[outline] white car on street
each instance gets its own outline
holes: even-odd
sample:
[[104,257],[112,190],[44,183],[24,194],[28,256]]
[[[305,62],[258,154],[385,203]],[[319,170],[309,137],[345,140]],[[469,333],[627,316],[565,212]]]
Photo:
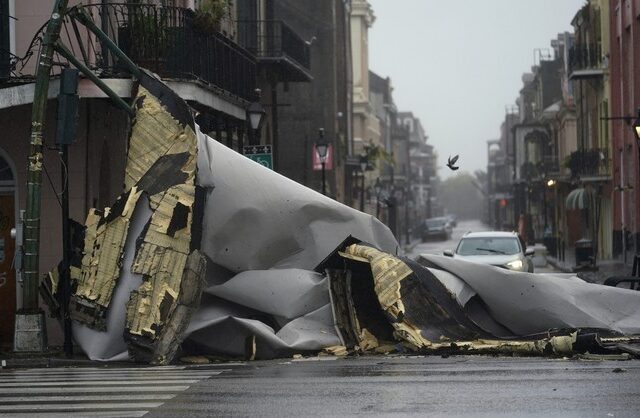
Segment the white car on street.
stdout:
[[490,231],[486,232],[471,232],[464,235],[459,242],[455,251],[445,250],[443,255],[459,259],[483,264],[487,264],[511,270],[532,273],[534,270],[533,262],[531,258],[534,254],[534,248],[528,249],[524,248],[518,234],[514,232]]

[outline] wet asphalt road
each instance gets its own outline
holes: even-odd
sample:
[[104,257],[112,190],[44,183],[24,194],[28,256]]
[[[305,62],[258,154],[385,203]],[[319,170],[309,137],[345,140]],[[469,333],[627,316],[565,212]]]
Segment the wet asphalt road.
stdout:
[[222,375],[199,382],[183,393],[150,412],[150,417],[183,416],[339,416],[363,415],[386,416],[521,416],[631,417],[640,415],[640,361],[590,361],[526,358],[498,358],[481,356],[429,357],[379,356],[320,361],[296,361],[286,360],[250,363]]

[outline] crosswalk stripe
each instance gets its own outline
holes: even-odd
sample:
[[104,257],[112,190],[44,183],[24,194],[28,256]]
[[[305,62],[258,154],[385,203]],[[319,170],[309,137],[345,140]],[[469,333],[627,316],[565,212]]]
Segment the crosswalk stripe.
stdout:
[[204,374],[199,374],[195,375],[191,374],[173,375],[167,375],[157,376],[149,374],[150,375],[137,375],[119,374],[115,375],[111,374],[103,375],[91,375],[75,374],[50,376],[38,378],[30,376],[31,377],[15,376],[2,376],[0,379],[0,383],[4,383],[34,381],[44,382],[49,381],[57,381],[63,379],[72,379],[76,381],[107,380],[123,379],[132,380],[152,380],[160,378],[165,379],[192,379],[196,378],[205,379],[212,376],[221,374],[223,371],[217,371]]
[[[105,400],[104,396],[96,395],[78,395],[72,396],[68,395],[54,396],[30,396],[0,396],[0,405],[5,403],[30,402],[57,402],[64,401],[83,402],[94,401],[99,402]],[[109,397],[112,400],[122,401],[161,400],[168,400],[174,398],[177,394],[139,394],[135,395],[129,394],[120,394]]]
[[149,402],[121,403],[112,402],[108,403],[89,403],[67,404],[44,404],[10,405],[8,406],[0,405],[0,411],[4,412],[17,411],[27,411],[50,410],[56,411],[73,410],[116,409],[138,408],[151,409],[156,408],[162,405],[164,402]]
[[165,379],[163,380],[151,380],[137,381],[125,380],[107,381],[101,380],[79,381],[75,381],[35,382],[0,383],[0,388],[13,387],[23,387],[46,386],[77,386],[81,384],[84,385],[90,383],[95,386],[130,385],[135,385],[140,383],[149,384],[191,384],[196,383],[200,380],[194,379]]
[[[87,417],[87,412],[68,411],[63,413],[57,412],[36,413],[30,412],[20,412],[16,411],[8,414],[2,413],[0,411],[0,418],[13,418],[17,417],[40,418],[54,418],[83,417]],[[116,410],[112,411],[91,411],[90,416],[93,417],[108,417],[112,418],[131,417],[142,417],[148,413],[148,410],[131,410],[127,411]]]
[[246,363],[224,363],[226,367],[190,366],[132,367],[105,368],[99,367],[84,368],[80,367],[15,370],[0,371],[0,418],[20,416],[38,417],[59,417],[70,418],[74,416],[142,416],[185,391],[193,384],[232,370],[229,366],[236,365],[240,366]]
[[[172,385],[170,386],[134,386],[125,388],[115,387],[88,387],[84,386],[76,387],[49,387],[33,388],[28,390],[28,393],[33,394],[45,394],[68,393],[101,393],[144,392],[182,392],[190,387],[186,385]],[[14,394],[25,393],[27,390],[23,387],[15,388],[14,386],[9,388],[3,388],[1,392],[4,394]]]

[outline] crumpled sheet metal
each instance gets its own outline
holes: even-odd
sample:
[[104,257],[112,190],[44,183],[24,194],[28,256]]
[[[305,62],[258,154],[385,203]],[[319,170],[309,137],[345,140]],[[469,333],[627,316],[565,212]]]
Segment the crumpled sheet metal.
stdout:
[[374,217],[351,208],[297,183],[251,160],[203,134],[198,134],[198,185],[209,188],[204,213],[202,250],[211,260],[233,272],[279,268],[292,268],[312,270],[349,235],[370,243],[387,252],[394,254],[400,249],[397,242],[387,227]]
[[[334,325],[326,280],[312,269],[349,234],[357,235],[390,252],[397,252],[398,244],[388,228],[373,217],[343,205],[259,165],[201,133],[185,110],[186,104],[157,79],[145,72],[136,95],[137,114],[132,130],[124,186],[143,194],[147,207],[128,214],[144,225],[123,233],[109,265],[117,274],[100,279],[112,286],[102,307],[104,327],[96,328],[89,312],[81,325],[75,320],[76,340],[91,359],[102,360],[130,358],[159,363],[169,362],[176,345],[168,346],[166,352],[159,354],[157,348],[170,339],[162,332],[169,328],[178,343],[189,336],[185,346],[211,354],[245,355],[248,340],[254,342],[256,358],[268,358],[341,344]],[[187,257],[199,246],[208,260],[206,278],[199,309],[191,315],[191,308],[179,310],[180,286]],[[201,219],[195,217],[197,200],[196,185],[205,190]],[[186,312],[180,325],[170,321],[175,312]],[[138,218],[138,211],[146,216]]]
[[567,280],[565,276],[541,275],[515,272],[434,255],[422,255],[417,261],[431,270],[436,269],[448,272],[463,280],[483,302],[491,316],[514,336],[532,335],[551,329],[574,328],[601,328],[627,335],[640,334],[640,292],[619,288],[588,283],[576,280]]
[[[577,350],[621,348],[620,344],[614,344],[611,336],[622,338],[625,342],[636,341],[640,328],[637,305],[640,300],[640,292],[590,284],[565,275],[513,273],[506,270],[429,255],[422,256],[420,264],[379,251],[367,245],[353,244],[336,253],[345,260],[345,268],[353,273],[360,271],[353,263],[368,263],[372,275],[362,274],[354,280],[374,280],[375,294],[395,331],[393,335],[408,350],[425,353],[479,353],[534,355],[570,355]],[[357,349],[374,352],[378,337],[352,323],[355,333],[360,333]],[[525,294],[524,289],[529,299],[527,303],[513,303]],[[327,260],[327,268],[333,268],[340,264]],[[350,275],[332,274],[333,281]],[[612,307],[618,303],[622,304],[616,313]],[[591,301],[587,307],[580,300]]]

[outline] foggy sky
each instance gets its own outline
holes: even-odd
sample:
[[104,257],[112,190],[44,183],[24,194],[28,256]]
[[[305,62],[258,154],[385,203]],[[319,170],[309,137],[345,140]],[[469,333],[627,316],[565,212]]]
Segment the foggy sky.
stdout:
[[522,73],[529,72],[534,62],[535,49],[545,49],[552,53],[550,42],[562,31],[574,32],[570,22],[586,0],[459,0],[454,2],[438,0],[370,0],[376,19],[369,32],[369,68],[383,77],[391,77],[396,105],[400,111],[412,111],[421,121],[439,156],[438,163],[440,178],[445,179],[453,173],[445,166],[448,155],[460,154],[460,171],[486,170],[487,158],[486,140],[498,138],[506,107],[514,104],[522,85]]

